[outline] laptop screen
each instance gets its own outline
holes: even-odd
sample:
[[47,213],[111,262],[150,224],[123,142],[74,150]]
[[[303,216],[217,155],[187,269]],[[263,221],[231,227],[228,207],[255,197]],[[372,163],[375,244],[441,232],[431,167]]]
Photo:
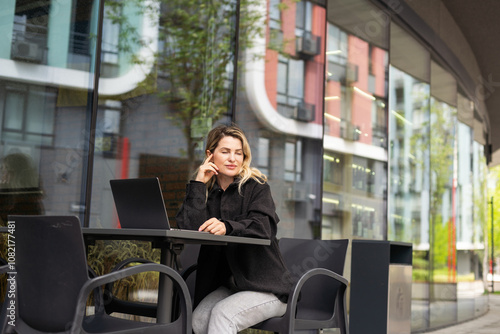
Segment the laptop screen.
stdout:
[[114,180],[110,180],[110,184],[120,224],[124,228],[151,229],[170,229],[170,227],[159,180],[156,176],[152,178],[120,179]]

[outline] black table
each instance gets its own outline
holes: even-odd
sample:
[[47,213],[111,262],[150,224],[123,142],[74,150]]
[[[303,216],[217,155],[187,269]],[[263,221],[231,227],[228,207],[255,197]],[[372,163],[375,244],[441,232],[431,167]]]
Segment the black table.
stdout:
[[[97,240],[139,240],[152,242],[153,247],[161,249],[161,263],[170,267],[174,267],[176,256],[182,251],[184,244],[224,245],[231,244],[246,244],[268,246],[270,245],[270,240],[244,237],[214,235],[207,232],[203,232],[173,229],[169,230],[145,229],[89,228],[82,228],[83,235],[86,245],[91,245]],[[172,283],[165,275],[160,275],[158,295],[158,301],[157,322],[169,322],[171,317],[172,297],[173,290]]]

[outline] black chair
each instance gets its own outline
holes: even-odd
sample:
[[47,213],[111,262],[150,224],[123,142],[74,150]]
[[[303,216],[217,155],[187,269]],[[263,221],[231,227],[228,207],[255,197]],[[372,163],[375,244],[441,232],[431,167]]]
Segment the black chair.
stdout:
[[[91,279],[89,278],[83,238],[78,218],[70,216],[11,216],[10,220],[15,222],[17,286],[17,301],[16,330],[19,334],[28,333],[56,333],[60,334],[91,333],[191,333],[191,300],[188,289],[180,275],[173,269],[163,265],[148,263],[117,271]],[[174,283],[176,290],[180,292],[181,315],[169,323],[163,324],[139,322],[111,317],[104,312],[103,300],[99,298],[94,315],[86,315],[86,302],[91,292],[105,284],[136,274],[151,271],[167,275]]]
[[[302,330],[316,330],[328,328],[339,328],[342,334],[349,334],[345,295],[348,282],[343,276],[345,260],[348,244],[348,239],[336,240],[317,240],[286,238],[280,238],[279,246],[285,262],[297,282],[290,293],[286,312],[283,317],[271,318],[251,328],[286,334]],[[183,267],[182,276],[187,281],[192,296],[194,296],[194,283],[196,275],[196,262],[199,250],[191,246],[181,253],[181,263]]]
[[345,295],[348,281],[342,276],[348,244],[348,240],[313,240],[282,238],[279,242],[280,249],[287,267],[298,280],[289,296],[286,313],[281,317],[271,318],[251,328],[286,334],[301,330],[316,330],[328,328],[339,328],[342,334],[349,334]]
[[[106,284],[104,291],[104,300],[105,310],[107,314],[117,313],[138,315],[148,317],[156,317],[157,313],[157,309],[156,304],[144,302],[130,301],[119,299],[114,293],[114,282]],[[198,244],[186,244],[178,257],[176,262],[177,266],[177,270],[185,281],[190,292],[191,300],[193,302],[195,279],[195,275],[190,275],[196,270],[196,266],[200,245]],[[152,261],[141,258],[130,258],[122,261],[113,268],[112,272],[116,271],[137,263],[153,263]],[[173,299],[174,303],[172,310],[172,315],[177,316],[181,312],[179,303],[178,292],[174,291]]]

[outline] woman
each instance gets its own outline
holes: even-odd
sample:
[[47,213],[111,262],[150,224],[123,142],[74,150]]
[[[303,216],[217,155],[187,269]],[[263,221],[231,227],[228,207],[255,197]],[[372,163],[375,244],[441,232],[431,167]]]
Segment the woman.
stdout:
[[278,218],[269,186],[266,182],[266,176],[256,169],[250,167],[251,155],[249,144],[243,132],[237,126],[223,126],[212,129],[207,137],[206,158],[198,170],[195,178],[187,186],[185,201],[176,217],[179,228],[204,231],[214,234],[271,239],[271,246],[246,245],[202,246],[199,253],[193,317],[193,329],[196,334],[208,333],[212,334],[235,333],[272,317],[279,317],[285,313],[288,294],[292,286],[291,276],[285,266],[280,253],[276,237]]

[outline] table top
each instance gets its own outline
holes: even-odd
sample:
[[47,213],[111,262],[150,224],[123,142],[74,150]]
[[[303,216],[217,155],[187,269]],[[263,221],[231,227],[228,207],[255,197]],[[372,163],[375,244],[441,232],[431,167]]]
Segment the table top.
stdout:
[[[90,240],[133,240],[166,241],[185,244],[187,243],[224,244],[233,243],[255,245],[270,245],[270,239],[262,239],[245,237],[221,235],[216,235],[205,232],[175,229],[166,230],[154,229],[131,229],[109,228],[89,228],[83,227],[82,232],[85,239]],[[0,233],[8,233],[7,227],[0,227]]]
[[270,239],[262,239],[245,237],[221,235],[215,235],[210,233],[190,230],[170,229],[171,230],[157,229],[136,229],[104,228],[82,228],[82,233],[87,240],[133,240],[166,241],[174,243],[203,243],[224,244],[233,243],[255,245],[270,245]]

